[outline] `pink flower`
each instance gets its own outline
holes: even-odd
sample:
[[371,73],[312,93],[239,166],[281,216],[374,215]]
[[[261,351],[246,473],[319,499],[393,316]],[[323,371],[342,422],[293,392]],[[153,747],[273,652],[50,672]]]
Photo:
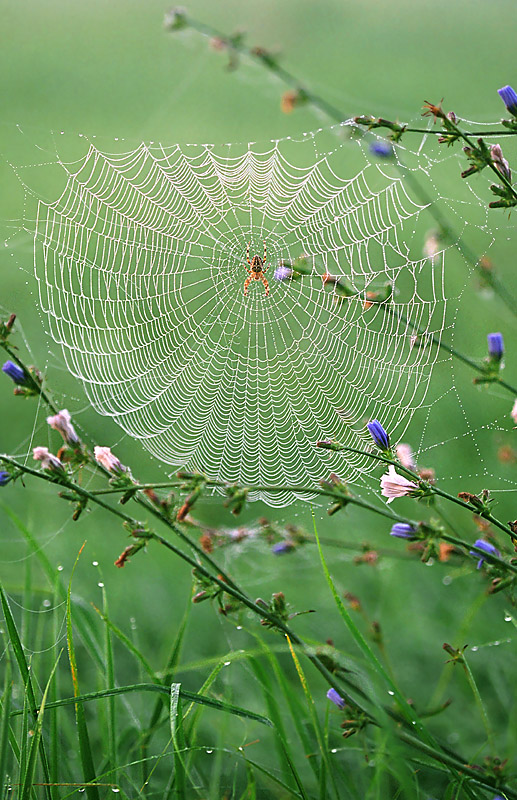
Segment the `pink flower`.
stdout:
[[416,469],[416,465],[414,459],[412,448],[409,444],[402,443],[396,446],[396,454],[402,466],[413,471]]
[[393,499],[411,495],[418,487],[416,483],[408,480],[397,473],[394,466],[390,465],[388,469],[388,473],[381,477],[381,494],[389,499],[387,501],[389,504]]
[[514,422],[517,424],[517,399],[516,399],[513,406],[512,410],[511,410],[510,414]]
[[79,438],[76,433],[74,428],[71,423],[71,417],[68,410],[64,409],[55,414],[57,415],[47,417],[47,422],[51,428],[59,432],[67,444],[76,444],[79,442]]
[[124,467],[118,458],[112,454],[110,448],[106,447],[95,446],[94,453],[96,461],[108,471],[115,474],[127,471],[125,466]]
[[47,469],[52,471],[63,470],[63,465],[59,458],[50,453],[48,448],[40,446],[33,449],[33,459],[41,462],[42,469]]

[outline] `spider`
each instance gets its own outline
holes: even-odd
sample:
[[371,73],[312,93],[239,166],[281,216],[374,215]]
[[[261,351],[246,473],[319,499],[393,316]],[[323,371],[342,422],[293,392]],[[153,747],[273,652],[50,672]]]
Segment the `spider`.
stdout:
[[264,275],[267,268],[263,269],[266,262],[266,256],[267,252],[266,243],[264,240],[264,253],[262,258],[255,254],[250,262],[249,254],[251,241],[248,243],[246,253],[247,261],[251,268],[249,271],[249,275],[244,284],[244,296],[247,295],[249,285],[252,280],[260,280],[263,282],[265,289],[265,295],[269,296],[269,285]]

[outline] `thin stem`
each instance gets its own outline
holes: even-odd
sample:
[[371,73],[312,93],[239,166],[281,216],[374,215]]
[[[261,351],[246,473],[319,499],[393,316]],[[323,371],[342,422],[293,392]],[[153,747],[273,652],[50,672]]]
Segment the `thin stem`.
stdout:
[[[465,131],[466,135],[471,136],[483,137],[484,136],[517,136],[517,130],[511,130],[507,129],[505,130],[501,129],[499,130],[475,131]],[[423,129],[408,126],[404,128],[404,133],[417,133],[434,135],[438,136],[443,135],[444,130]]]
[[4,350],[17,365],[23,369],[29,382],[27,387],[37,394],[39,394],[48,407],[55,415],[59,412],[57,407],[42,387],[30,372],[28,368],[6,341],[1,341],[0,345]]
[[[482,375],[486,375],[485,368],[472,359],[464,355],[451,346],[443,342],[433,334],[429,337],[429,333],[424,330],[413,325],[408,318],[388,303],[384,302],[378,304],[373,301],[368,301],[374,304],[379,305],[389,314],[413,329],[418,336],[424,335],[429,338],[433,344],[449,353],[455,358],[464,363]],[[517,396],[517,388],[503,380],[499,375],[490,378],[490,382],[495,383],[508,390],[512,395]]]
[[486,710],[480,693],[472,672],[464,654],[463,654],[460,662],[463,668],[467,678],[467,681],[473,694],[482,719],[491,753],[494,754],[494,736]]

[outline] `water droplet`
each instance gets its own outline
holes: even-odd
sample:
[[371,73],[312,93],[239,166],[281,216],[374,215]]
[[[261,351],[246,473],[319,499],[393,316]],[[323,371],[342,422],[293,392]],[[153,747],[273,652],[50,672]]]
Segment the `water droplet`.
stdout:
[[230,661],[226,661],[225,663],[224,661],[224,666],[228,666],[232,663]]
[[113,787],[112,790],[113,793],[119,793],[120,791],[121,790],[117,787]]
[[236,630],[242,630],[242,626],[238,625],[236,628]]
[[98,587],[102,588],[104,587],[104,583],[102,582],[98,582]]
[[96,565],[97,567],[99,563],[98,561],[94,561],[93,560],[92,565],[96,567]]
[[452,582],[452,577],[449,575],[445,575],[442,580],[442,583],[447,586],[451,584]]
[[435,562],[433,558],[429,558],[426,563],[426,566],[433,566]]
[[238,749],[239,751],[243,752],[244,750],[245,749],[241,746],[239,746]]
[[394,696],[395,693],[393,692],[395,691],[389,690],[388,689],[388,693],[390,696]]
[[332,748],[331,751],[331,753],[335,754],[336,752],[337,754],[337,748]]
[[505,615],[504,620],[505,622],[509,622],[512,621],[512,616],[508,615]]
[[79,793],[83,793],[85,792],[85,788],[83,787],[78,789]]
[[64,567],[62,565],[58,565],[57,570],[59,571],[63,571]]
[[479,650],[478,646],[475,646],[471,647],[471,652],[475,652]]
[[206,752],[206,754],[212,754],[213,752],[213,750],[211,749],[207,749]]
[[47,608],[51,606],[51,601],[49,599],[45,599],[43,602],[43,606],[46,608]]

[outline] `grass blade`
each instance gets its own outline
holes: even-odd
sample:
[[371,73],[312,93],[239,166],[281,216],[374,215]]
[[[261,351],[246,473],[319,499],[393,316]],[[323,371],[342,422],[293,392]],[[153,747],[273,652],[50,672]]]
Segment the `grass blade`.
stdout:
[[[25,689],[25,695],[29,709],[34,721],[36,722],[38,713],[34,690],[30,673],[25,657],[24,651],[8,601],[2,585],[0,583],[0,598],[9,638],[15,656]],[[39,749],[44,776],[45,783],[50,784],[50,775],[49,764],[44,744],[43,739],[39,740]],[[45,793],[48,800],[52,800],[53,793],[52,793],[49,784],[45,787]]]
[[2,703],[0,721],[0,796],[3,798],[8,775],[7,765],[8,761],[9,727],[9,722],[12,691],[12,669],[9,649],[7,647],[5,651],[6,657],[6,664],[4,680],[4,689],[2,697]]
[[66,629],[69,660],[73,686],[74,690],[76,722],[79,742],[79,748],[87,794],[89,800],[100,800],[98,788],[92,784],[96,777],[94,764],[85,717],[83,703],[78,699],[80,695],[79,689],[76,658],[73,638],[71,596],[71,586],[76,566],[85,545],[83,544],[76,559],[69,582],[66,606]]
[[[153,692],[160,693],[170,696],[170,689],[160,684],[144,683],[111,688],[107,690],[101,690],[58,700],[54,702],[46,702],[46,709],[72,705],[113,696],[122,695],[134,692]],[[240,707],[218,700],[181,689],[180,693],[182,700],[190,701],[221,711],[225,712],[272,727],[272,722],[267,717]],[[11,717],[19,716],[23,711],[20,710],[11,711]]]
[[60,658],[61,652],[54,665],[50,676],[44,691],[35,726],[30,746],[25,773],[23,779],[20,800],[29,800],[33,787],[34,776],[36,768],[38,753],[41,741],[42,733],[42,727],[46,700],[51,683]]

